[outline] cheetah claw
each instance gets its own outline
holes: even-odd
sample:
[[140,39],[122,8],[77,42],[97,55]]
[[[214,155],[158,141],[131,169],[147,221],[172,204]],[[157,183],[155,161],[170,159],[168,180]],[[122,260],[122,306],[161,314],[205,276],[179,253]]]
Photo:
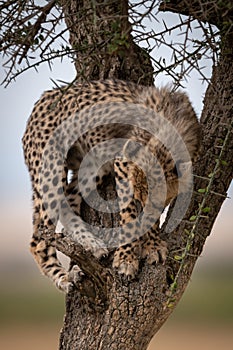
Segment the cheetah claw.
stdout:
[[120,275],[128,280],[130,280],[134,278],[138,271],[139,266],[139,262],[137,257],[135,256],[131,256],[130,259],[124,258],[122,258],[116,254],[115,254],[112,267],[117,269],[119,275]]
[[69,279],[68,275],[64,275],[66,276],[61,276],[56,283],[57,288],[61,291],[67,294],[71,292],[73,289],[73,283],[69,281]]
[[167,244],[165,241],[159,240],[159,244],[158,242],[157,244],[148,246],[144,246],[142,250],[142,258],[146,258],[149,265],[150,264],[156,264],[160,262],[163,263],[165,263],[167,256],[168,253]]

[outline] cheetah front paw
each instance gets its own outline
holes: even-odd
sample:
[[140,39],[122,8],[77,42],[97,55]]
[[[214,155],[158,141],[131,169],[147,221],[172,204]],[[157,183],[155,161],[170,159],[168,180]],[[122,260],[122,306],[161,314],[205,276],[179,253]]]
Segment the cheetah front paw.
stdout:
[[152,241],[148,241],[144,242],[142,249],[142,258],[146,258],[148,263],[151,264],[160,263],[158,262],[164,263],[167,257],[168,251],[166,242],[157,237]]
[[135,253],[128,250],[123,250],[120,248],[115,252],[112,266],[117,269],[119,274],[125,277],[129,280],[133,279],[137,273],[138,271],[139,266],[139,262],[138,258]]

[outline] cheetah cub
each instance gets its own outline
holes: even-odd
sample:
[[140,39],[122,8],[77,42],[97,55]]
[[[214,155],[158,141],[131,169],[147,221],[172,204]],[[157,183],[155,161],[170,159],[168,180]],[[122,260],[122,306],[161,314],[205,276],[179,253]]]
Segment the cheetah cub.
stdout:
[[[69,88],[65,87],[45,92],[36,104],[28,121],[23,140],[25,160],[32,181],[34,211],[33,216],[33,234],[31,242],[31,251],[42,272],[51,279],[60,290],[67,292],[72,288],[72,281],[69,274],[58,260],[55,247],[55,231],[59,220],[64,228],[64,234],[68,234],[76,241],[99,258],[114,248],[113,266],[121,274],[130,279],[135,277],[138,271],[140,258],[151,264],[165,261],[167,254],[167,245],[159,236],[159,218],[164,208],[181,193],[191,191],[192,175],[192,163],[197,157],[200,141],[200,129],[196,115],[186,94],[179,91],[173,91],[171,87],[146,87],[118,80],[107,80],[77,84]],[[116,204],[120,214],[120,224],[114,237],[96,235],[95,227],[91,227],[80,217],[80,207],[82,200],[87,200],[91,192],[104,182],[109,173],[115,177],[117,196]],[[49,240],[44,239],[44,233],[49,236]]]

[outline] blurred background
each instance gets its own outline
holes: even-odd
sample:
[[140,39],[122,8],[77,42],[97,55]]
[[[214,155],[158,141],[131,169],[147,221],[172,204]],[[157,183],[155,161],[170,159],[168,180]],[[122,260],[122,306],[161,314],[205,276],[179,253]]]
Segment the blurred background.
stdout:
[[[64,295],[56,290],[46,278],[41,275],[30,254],[28,248],[32,230],[32,214],[31,191],[28,173],[24,164],[21,142],[27,120],[32,110],[34,104],[40,97],[43,91],[52,88],[54,85],[51,79],[70,82],[75,77],[75,71],[71,63],[63,58],[63,62],[55,61],[52,73],[45,64],[39,69],[39,73],[33,70],[27,71],[7,88],[0,86],[0,115],[1,123],[0,152],[1,156],[0,191],[1,198],[0,209],[1,232],[0,237],[0,345],[1,349],[14,350],[53,350],[57,349],[60,330],[64,313]],[[228,192],[229,198],[224,203],[211,235],[207,241],[202,255],[199,259],[188,287],[182,299],[173,314],[152,341],[149,350],[187,349],[191,350],[218,349],[224,350],[231,348],[233,341],[233,203],[233,185]],[[186,85],[186,89],[199,116],[202,108],[202,102],[206,86],[194,74]],[[167,82],[167,77],[160,76],[156,81],[158,86]],[[0,80],[3,81],[4,69],[0,68]]]

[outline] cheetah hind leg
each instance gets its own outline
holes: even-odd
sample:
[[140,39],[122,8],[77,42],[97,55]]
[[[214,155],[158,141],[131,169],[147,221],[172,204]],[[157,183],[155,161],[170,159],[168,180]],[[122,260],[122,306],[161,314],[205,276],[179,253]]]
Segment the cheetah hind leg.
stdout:
[[39,240],[35,237],[33,237],[31,243],[30,247],[31,252],[41,271],[41,272],[51,280],[59,290],[68,293],[72,290],[73,286],[72,282],[70,281],[68,272],[66,270],[61,264],[57,257],[56,250],[53,243],[49,244],[44,240]]
[[37,237],[33,236],[31,241],[30,248],[32,254],[40,269],[43,274],[49,278],[60,291],[67,293],[71,292],[76,284],[81,280],[83,274],[80,268],[76,265],[72,266],[71,270],[67,271],[62,265],[60,261],[59,261],[57,257],[57,253],[56,249],[54,245],[54,239],[49,243],[44,240]]

